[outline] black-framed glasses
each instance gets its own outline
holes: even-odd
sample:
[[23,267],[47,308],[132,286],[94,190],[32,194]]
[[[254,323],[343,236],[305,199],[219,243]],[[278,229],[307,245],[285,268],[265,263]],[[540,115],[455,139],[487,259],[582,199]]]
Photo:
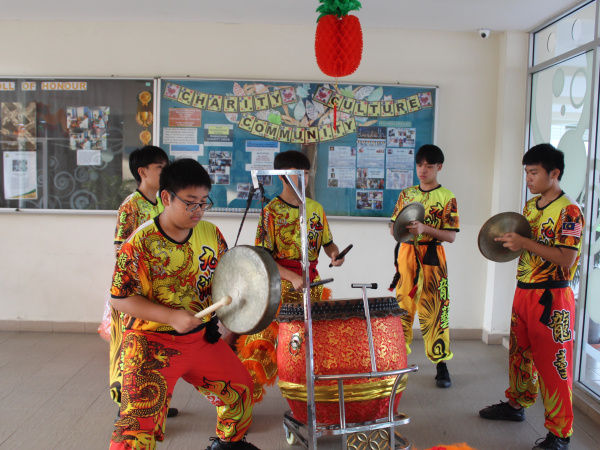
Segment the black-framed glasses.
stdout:
[[208,196],[208,202],[200,203],[189,202],[184,200],[177,196],[178,195],[171,191],[167,191],[176,197],[183,203],[186,205],[186,211],[196,211],[199,207],[201,211],[206,211],[210,209],[214,204],[212,200]]

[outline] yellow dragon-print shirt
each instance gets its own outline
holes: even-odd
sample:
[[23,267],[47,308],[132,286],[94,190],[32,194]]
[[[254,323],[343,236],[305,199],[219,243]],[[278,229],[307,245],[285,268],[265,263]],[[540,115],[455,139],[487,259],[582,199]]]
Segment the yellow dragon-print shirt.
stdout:
[[[211,290],[213,274],[219,260],[227,250],[227,243],[218,228],[212,223],[201,221],[192,229],[186,241],[182,243],[173,242],[162,230],[157,217],[139,227],[135,232],[121,247],[118,251],[111,289],[111,297],[116,298],[124,298],[140,294],[152,302],[176,309],[182,309],[197,313],[212,304]],[[174,330],[170,325],[126,316],[124,320],[127,329],[164,332]],[[204,322],[210,319],[206,316]]]
[[572,280],[578,263],[581,251],[581,238],[584,225],[584,219],[579,205],[563,193],[557,199],[542,208],[538,208],[539,195],[531,199],[524,206],[523,214],[530,224],[532,229],[532,239],[544,245],[555,247],[563,247],[577,250],[577,258],[572,267],[562,267],[543,259],[537,255],[528,251],[523,252],[519,260],[517,272],[517,279],[522,282],[529,283],[536,283],[548,281],[567,281]]
[[[390,221],[394,222],[402,209],[407,205],[414,202],[419,202],[423,204],[425,209],[425,217],[423,223],[434,228],[453,231],[459,231],[459,217],[456,199],[453,193],[449,190],[441,186],[428,191],[421,190],[420,185],[405,188],[400,194]],[[418,242],[429,242],[434,239],[425,233],[418,236]]]

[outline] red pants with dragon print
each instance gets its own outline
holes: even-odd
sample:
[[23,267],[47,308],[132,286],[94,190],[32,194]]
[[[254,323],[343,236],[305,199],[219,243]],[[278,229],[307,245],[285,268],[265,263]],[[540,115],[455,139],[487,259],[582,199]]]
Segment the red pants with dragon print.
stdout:
[[177,337],[166,333],[135,331],[130,330],[123,335],[123,358],[124,364],[120,416],[116,423],[111,442],[110,449],[154,449],[157,441],[163,441],[166,415],[176,382],[181,378],[196,387],[217,409],[217,422],[216,433],[219,438],[226,441],[240,441],[251,424],[252,412],[253,380],[236,355],[222,339],[211,345],[204,337],[205,331]]
[[570,287],[548,290],[552,297],[552,304],[548,324],[541,323],[540,318],[545,308],[539,302],[545,289],[525,289],[517,288],[514,295],[510,334],[509,373],[510,386],[505,393],[506,397],[525,407],[533,405],[540,390],[545,408],[545,427],[554,434],[560,437],[569,437],[572,433],[573,416],[572,399],[573,343],[573,322],[575,318],[574,296]]

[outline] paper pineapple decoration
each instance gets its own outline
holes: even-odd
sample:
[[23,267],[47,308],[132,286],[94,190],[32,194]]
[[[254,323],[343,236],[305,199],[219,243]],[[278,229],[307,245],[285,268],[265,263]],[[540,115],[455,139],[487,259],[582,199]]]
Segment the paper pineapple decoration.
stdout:
[[349,75],[355,72],[361,61],[363,44],[362,31],[359,19],[355,16],[347,14],[351,11],[361,9],[360,1],[354,0],[319,0],[321,4],[317,9],[320,14],[317,20],[317,27],[315,41],[315,52],[318,65],[320,69],[325,75],[337,78]]

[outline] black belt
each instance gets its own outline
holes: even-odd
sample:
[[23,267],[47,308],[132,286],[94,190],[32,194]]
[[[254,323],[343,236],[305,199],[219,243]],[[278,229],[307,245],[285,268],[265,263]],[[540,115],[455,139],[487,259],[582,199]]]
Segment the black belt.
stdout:
[[549,281],[533,283],[527,283],[520,281],[517,282],[517,287],[521,289],[545,289],[539,300],[540,305],[544,306],[544,309],[540,318],[540,322],[545,325],[549,324],[552,305],[553,297],[550,289],[557,289],[569,287],[569,281],[566,280],[556,281],[549,280]]
[[568,287],[570,282],[566,280],[562,280],[558,281],[549,281],[533,283],[526,283],[521,281],[517,281],[517,287],[524,289],[556,289]]
[[199,332],[206,328],[206,338],[209,343],[213,344],[217,342],[221,335],[218,329],[218,319],[215,314],[209,321],[203,323],[197,327],[190,331],[185,333],[180,333],[174,330],[164,331],[161,333],[177,336],[184,336],[194,334]]

